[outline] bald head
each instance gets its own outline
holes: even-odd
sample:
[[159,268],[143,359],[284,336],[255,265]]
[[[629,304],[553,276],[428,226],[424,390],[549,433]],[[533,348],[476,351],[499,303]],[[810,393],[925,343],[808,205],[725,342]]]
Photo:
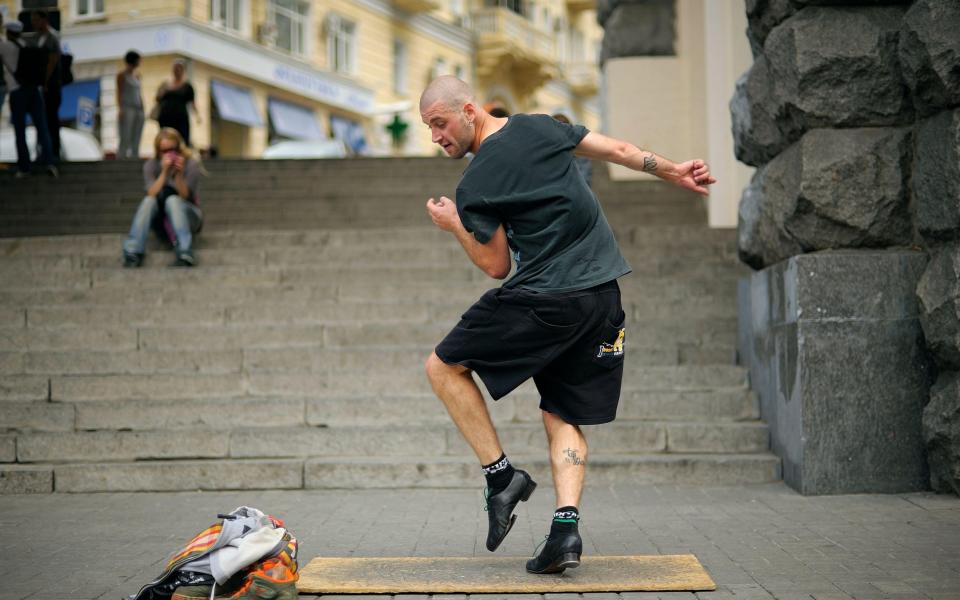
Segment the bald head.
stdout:
[[476,104],[473,92],[468,84],[451,75],[444,75],[433,80],[424,91],[421,96],[419,106],[421,113],[439,101],[447,108],[459,110],[467,103]]

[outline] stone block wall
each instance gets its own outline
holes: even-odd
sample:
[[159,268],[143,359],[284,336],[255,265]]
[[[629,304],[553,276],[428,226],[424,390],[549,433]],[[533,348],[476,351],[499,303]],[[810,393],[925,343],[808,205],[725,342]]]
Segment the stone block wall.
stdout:
[[[742,261],[759,270],[805,253],[841,249],[921,249],[930,256],[913,292],[903,303],[916,301],[927,350],[935,364],[935,382],[925,396],[922,423],[932,488],[960,494],[960,192],[960,16],[960,3],[955,0],[747,0],[748,36],[756,59],[740,80],[730,105],[737,158],[759,169],[742,196],[739,214],[739,250]],[[876,345],[864,351],[881,352]]]
[[914,291],[928,258],[921,251],[841,250],[799,255],[758,272],[740,285],[740,346],[747,354],[752,387],[761,401],[761,412],[771,429],[772,450],[782,459],[785,482],[804,494],[875,492],[893,493],[926,489],[928,478],[922,427],[922,413],[930,384],[931,370],[918,317],[919,306]]

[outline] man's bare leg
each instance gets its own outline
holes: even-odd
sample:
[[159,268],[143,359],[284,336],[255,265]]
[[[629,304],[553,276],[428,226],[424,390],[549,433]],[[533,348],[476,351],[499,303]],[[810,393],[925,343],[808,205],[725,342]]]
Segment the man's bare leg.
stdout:
[[558,508],[568,506],[579,507],[583,486],[588,450],[586,439],[578,426],[567,423],[556,415],[543,410],[543,421],[550,447],[550,457]]
[[459,365],[447,365],[435,353],[431,353],[425,364],[427,374],[436,395],[441,399],[458,429],[475,453],[481,464],[485,465],[499,459],[503,452],[484,399],[469,370]]
[[579,567],[582,550],[582,540],[578,531],[579,509],[587,458],[587,442],[579,426],[567,423],[556,415],[543,410],[543,422],[549,441],[551,465],[556,492],[557,510],[554,515],[549,534],[539,554],[526,563],[527,572],[538,574],[549,574],[562,573],[565,569]]

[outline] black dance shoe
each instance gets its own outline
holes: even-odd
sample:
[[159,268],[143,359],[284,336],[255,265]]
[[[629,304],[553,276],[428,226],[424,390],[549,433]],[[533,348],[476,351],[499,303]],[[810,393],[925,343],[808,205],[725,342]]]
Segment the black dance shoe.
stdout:
[[548,574],[561,573],[568,568],[575,568],[579,566],[582,552],[582,541],[578,531],[571,531],[546,538],[542,551],[535,557],[526,562],[526,569],[529,573],[538,574]]
[[537,486],[528,473],[522,470],[517,469],[507,487],[495,495],[487,497],[487,507],[489,526],[486,548],[490,551],[495,551],[509,532],[517,518],[512,512],[520,501],[527,501]]

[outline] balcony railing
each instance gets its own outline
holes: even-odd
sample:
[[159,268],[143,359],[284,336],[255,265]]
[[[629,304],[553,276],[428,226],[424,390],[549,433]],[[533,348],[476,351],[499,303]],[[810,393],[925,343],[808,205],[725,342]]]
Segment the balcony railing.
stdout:
[[517,75],[526,78],[528,84],[535,87],[556,76],[557,64],[557,46],[553,36],[537,28],[524,17],[506,8],[498,7],[487,7],[476,10],[472,15],[473,28],[478,38],[478,76],[483,77],[492,76],[499,68],[508,67]]
[[393,0],[393,4],[400,9],[410,13],[417,13],[435,10],[440,8],[441,4],[440,0]]
[[564,64],[563,69],[564,76],[568,84],[573,92],[578,95],[587,97],[595,95],[598,91],[599,87],[599,69],[596,63],[583,61],[585,62],[574,62]]
[[572,15],[582,11],[596,8],[596,0],[566,0],[567,9]]

